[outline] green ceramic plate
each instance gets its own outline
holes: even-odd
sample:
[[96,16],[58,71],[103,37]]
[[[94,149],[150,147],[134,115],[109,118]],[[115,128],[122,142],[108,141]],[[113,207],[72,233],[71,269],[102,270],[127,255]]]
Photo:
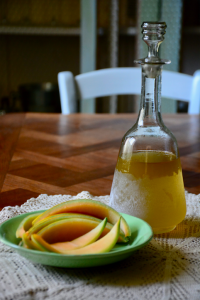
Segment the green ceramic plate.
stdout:
[[22,247],[18,246],[21,239],[17,239],[15,235],[17,227],[24,217],[25,217],[36,212],[33,212],[20,215],[4,222],[0,227],[0,241],[12,248],[16,251],[22,256],[30,260],[35,263],[60,267],[76,268],[85,267],[90,267],[104,265],[113,263],[124,259],[130,256],[136,250],[148,244],[153,237],[153,233],[151,227],[147,223],[140,219],[126,214],[122,214],[128,223],[131,229],[131,236],[129,244],[117,244],[110,252],[106,253],[99,254],[77,255],[63,255],[55,253],[43,252],[32,250],[26,249]]

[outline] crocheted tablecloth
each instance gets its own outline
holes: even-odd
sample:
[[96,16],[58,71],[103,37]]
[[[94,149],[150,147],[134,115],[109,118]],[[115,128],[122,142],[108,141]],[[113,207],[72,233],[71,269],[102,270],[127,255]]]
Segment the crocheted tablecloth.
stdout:
[[[200,195],[194,195],[186,192],[187,210],[187,215],[184,221],[176,227],[176,229],[169,233],[155,236],[149,244],[143,248],[133,253],[131,257],[123,261],[111,265],[84,269],[70,269],[51,267],[33,263],[20,256],[16,253],[6,246],[0,243],[0,299],[13,299],[17,300],[44,299],[53,300],[68,299],[73,300],[77,299],[82,300],[118,299],[135,300],[149,299],[160,300],[186,300],[184,299],[196,300],[200,300]],[[37,198],[33,198],[29,200],[21,206],[9,207],[5,207],[0,213],[0,223],[19,214],[37,210],[46,209],[64,201],[80,198],[89,198],[101,201],[108,204],[109,200],[109,196],[94,197],[87,192],[82,192],[76,196],[64,195],[49,196],[47,195],[41,195]]]

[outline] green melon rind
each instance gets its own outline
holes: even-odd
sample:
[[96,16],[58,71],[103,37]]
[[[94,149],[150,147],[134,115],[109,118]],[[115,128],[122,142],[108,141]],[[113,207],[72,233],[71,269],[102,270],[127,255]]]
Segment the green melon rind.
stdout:
[[41,236],[45,241],[51,244],[56,243],[64,242],[67,241],[71,241],[85,234],[89,231],[93,230],[99,223],[95,220],[86,219],[78,218],[70,218],[62,220],[58,220],[55,222],[50,224],[39,231],[38,230],[37,235]]
[[29,239],[26,232],[22,235],[22,237],[23,247],[26,248],[34,250],[45,251],[45,249],[41,246],[37,244],[33,243],[33,241]]
[[[78,213],[87,214],[98,218],[103,219],[107,217],[109,223],[113,224],[114,225],[119,219],[121,216],[120,228],[124,233],[126,237],[131,235],[131,231],[129,226],[124,218],[115,210],[111,207],[105,204],[95,200],[87,199],[77,199],[75,200],[71,200],[57,205],[49,209],[43,213],[33,221],[33,225],[37,224],[38,222],[47,217],[53,215],[57,214],[70,212],[71,213]],[[95,208],[96,210],[93,209]]]
[[28,230],[29,230],[32,225],[32,221],[38,216],[42,214],[40,213],[34,213],[36,214],[32,214],[24,218],[20,223],[16,231],[16,237],[18,238],[22,238],[22,235]]
[[[90,216],[81,214],[69,213],[63,214],[65,213],[61,214],[53,215],[42,220],[37,223],[30,228],[28,232],[28,237],[30,238],[31,235],[37,233],[45,227],[55,222],[60,220],[64,220],[70,218],[80,218],[93,220],[98,222],[99,223],[103,220]],[[129,238],[124,236],[124,234],[120,229],[120,232],[118,242],[121,243],[127,243],[129,240]],[[113,226],[113,225],[107,222],[106,227],[107,229],[111,230]]]
[[[102,238],[91,244],[79,249],[68,251],[63,251],[62,254],[69,255],[79,255],[92,254],[96,254],[108,252],[114,247],[118,239],[119,234],[120,230],[120,222],[121,218],[120,218],[109,233]],[[45,242],[42,238],[42,237],[36,234],[34,234],[30,237],[32,237],[32,241],[34,241],[40,247],[44,248]]]
[[[73,250],[84,247],[92,243],[93,243],[99,238],[105,227],[107,222],[107,218],[105,218],[102,222],[97,225],[94,229],[84,235],[80,236],[80,237],[69,242],[64,242],[60,243],[52,244],[47,243],[43,238],[41,241],[41,246],[48,251],[62,254],[64,250],[65,251],[68,251]],[[33,235],[33,239],[31,235],[32,242],[35,244],[35,240]]]
[[56,251],[49,250],[49,244],[41,237],[36,234],[32,234],[31,237],[31,241],[33,244],[35,249],[33,250],[36,250],[44,252],[54,252],[60,254],[62,254],[54,249]]

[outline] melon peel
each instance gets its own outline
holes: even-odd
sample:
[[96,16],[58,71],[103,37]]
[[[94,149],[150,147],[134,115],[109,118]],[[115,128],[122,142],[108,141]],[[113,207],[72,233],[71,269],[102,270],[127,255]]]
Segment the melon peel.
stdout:
[[[59,253],[62,254],[63,252],[72,250],[84,247],[95,242],[100,236],[104,229],[106,225],[107,221],[106,217],[102,222],[97,225],[94,229],[84,235],[80,236],[79,238],[75,239],[70,242],[66,242],[51,244],[47,243],[41,236],[40,243],[40,244],[46,251]],[[33,244],[38,246],[38,244],[34,238],[34,235],[31,235],[31,239]]]
[[100,219],[105,219],[103,218],[107,217],[109,223],[113,224],[114,225],[120,218],[121,216],[120,228],[123,232],[126,238],[127,237],[131,235],[131,233],[130,229],[124,218],[115,210],[109,206],[101,202],[89,199],[77,199],[75,200],[71,200],[57,205],[49,209],[33,220],[33,225],[37,224],[40,221],[50,216],[58,214],[70,212],[71,213],[77,213],[89,215]]
[[32,214],[24,218],[20,224],[19,225],[16,232],[16,237],[18,238],[22,238],[23,234],[30,229],[32,225],[32,221],[42,213],[34,213],[36,214]]
[[[121,218],[120,218],[113,227],[109,233],[102,238],[93,243],[81,248],[73,250],[62,251],[58,253],[60,253],[70,255],[79,255],[92,254],[96,254],[108,252],[114,247],[118,239],[119,234],[120,230],[120,224]],[[40,247],[43,249],[47,247],[47,244],[44,239],[40,236],[34,233],[31,237],[32,241],[36,247]]]
[[42,229],[37,233],[40,236],[47,242],[51,244],[62,242],[71,241],[78,238],[83,235],[84,235],[97,227],[100,224],[96,221],[87,219],[76,218],[73,218],[69,219],[59,220],[55,222],[50,224]]
[[[32,234],[36,234],[37,233],[45,227],[55,222],[72,218],[78,218],[90,220],[94,221],[98,224],[97,225],[102,222],[102,220],[91,216],[81,214],[69,213],[62,213],[64,214],[59,214],[50,216],[38,222],[29,229],[28,233],[28,237],[30,238]],[[118,243],[127,243],[129,240],[129,238],[124,236],[124,233],[120,230],[119,238],[118,239]],[[113,225],[107,222],[105,227],[102,233],[102,237],[105,235],[112,229]]]
[[22,237],[23,247],[29,249],[41,251],[45,251],[46,250],[42,247],[38,245],[33,243],[32,240],[29,239],[26,232],[22,235]]

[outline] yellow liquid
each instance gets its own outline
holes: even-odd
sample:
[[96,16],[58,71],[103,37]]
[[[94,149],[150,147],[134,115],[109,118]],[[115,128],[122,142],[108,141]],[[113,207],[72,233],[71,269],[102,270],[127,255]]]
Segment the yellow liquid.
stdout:
[[186,204],[180,159],[170,152],[152,151],[139,151],[132,154],[128,154],[124,157],[119,157],[116,168],[111,192],[110,203],[117,210],[140,218],[149,223],[155,233],[163,233],[173,230],[184,218],[186,214]]

